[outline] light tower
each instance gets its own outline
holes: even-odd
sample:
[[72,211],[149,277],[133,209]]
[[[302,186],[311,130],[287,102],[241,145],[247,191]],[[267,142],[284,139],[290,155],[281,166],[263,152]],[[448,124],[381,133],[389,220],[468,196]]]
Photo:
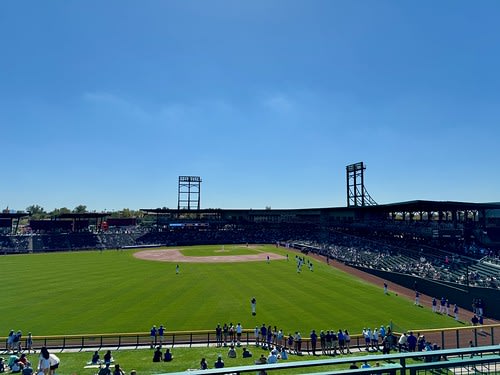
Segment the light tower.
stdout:
[[364,171],[366,167],[362,161],[357,163],[346,166],[347,197],[347,207],[368,206],[377,205],[368,192],[364,185]]
[[197,176],[179,176],[178,183],[178,210],[182,209],[191,210],[200,210],[200,197],[201,181],[202,183],[201,177]]

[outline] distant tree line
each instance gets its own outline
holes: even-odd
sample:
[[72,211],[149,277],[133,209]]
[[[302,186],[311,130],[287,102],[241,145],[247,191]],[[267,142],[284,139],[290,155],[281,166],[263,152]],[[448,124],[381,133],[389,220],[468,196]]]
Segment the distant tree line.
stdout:
[[[66,207],[56,208],[51,211],[46,211],[42,206],[35,204],[26,207],[26,212],[29,212],[31,214],[31,218],[36,220],[47,219],[63,214],[70,213],[88,213],[87,206],[85,205],[79,205],[72,209],[72,210]],[[124,208],[116,211],[109,211],[110,217],[128,218],[133,217],[139,218],[143,217],[143,212],[138,210],[132,210],[128,208]]]

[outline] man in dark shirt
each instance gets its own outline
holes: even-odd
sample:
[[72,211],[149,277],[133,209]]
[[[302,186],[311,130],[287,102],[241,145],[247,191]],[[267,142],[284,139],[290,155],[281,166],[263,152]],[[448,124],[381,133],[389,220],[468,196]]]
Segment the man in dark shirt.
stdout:
[[214,365],[215,368],[222,368],[224,367],[224,363],[221,356],[219,355],[217,360]]
[[312,330],[312,331],[310,335],[310,339],[312,350],[313,355],[315,356],[316,354],[317,339],[318,337],[315,331],[316,330]]

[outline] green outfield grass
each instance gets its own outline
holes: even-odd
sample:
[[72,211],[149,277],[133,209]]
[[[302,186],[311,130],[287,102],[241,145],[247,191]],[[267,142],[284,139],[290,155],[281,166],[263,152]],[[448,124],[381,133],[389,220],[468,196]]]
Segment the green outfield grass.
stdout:
[[[167,330],[213,329],[217,323],[241,322],[245,329],[264,324],[281,327],[285,333],[297,331],[308,333],[312,329],[347,329],[358,334],[364,326],[376,327],[393,321],[399,329],[437,328],[456,326],[455,320],[431,312],[430,308],[416,308],[412,301],[396,295],[384,295],[380,285],[372,285],[313,259],[314,271],[310,272],[304,265],[301,273],[296,273],[295,252],[288,251],[290,261],[282,260],[241,263],[180,263],[180,275],[175,273],[175,263],[140,260],[133,257],[134,250],[120,251],[109,250],[61,253],[48,253],[0,257],[2,300],[0,304],[0,333],[6,336],[10,329],[41,335],[128,332],[146,332],[153,325],[164,324]],[[214,255],[215,247],[184,248],[191,254]],[[286,254],[285,249],[277,249],[273,246],[261,246],[258,250]],[[257,316],[251,316],[250,300],[254,295],[257,300]],[[241,251],[257,251],[243,247]]]

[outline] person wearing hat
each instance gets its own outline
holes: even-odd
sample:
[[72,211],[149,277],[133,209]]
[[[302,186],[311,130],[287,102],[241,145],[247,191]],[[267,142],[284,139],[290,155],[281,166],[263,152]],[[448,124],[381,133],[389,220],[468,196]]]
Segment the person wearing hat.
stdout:
[[150,348],[154,348],[156,342],[157,330],[156,325],[153,325],[150,331],[150,335],[151,341]]

